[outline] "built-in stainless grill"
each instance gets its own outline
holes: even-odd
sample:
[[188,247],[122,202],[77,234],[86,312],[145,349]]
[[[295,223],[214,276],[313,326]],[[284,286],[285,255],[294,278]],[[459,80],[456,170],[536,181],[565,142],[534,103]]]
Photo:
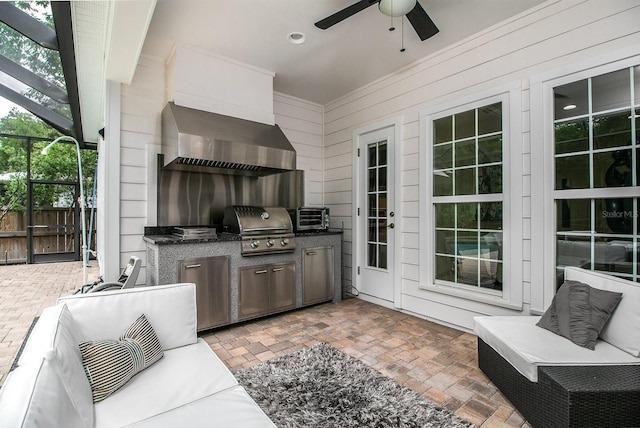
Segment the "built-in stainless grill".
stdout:
[[241,234],[241,254],[245,256],[289,252],[293,252],[296,246],[291,219],[287,210],[282,207],[233,206],[225,207],[223,222],[223,231]]

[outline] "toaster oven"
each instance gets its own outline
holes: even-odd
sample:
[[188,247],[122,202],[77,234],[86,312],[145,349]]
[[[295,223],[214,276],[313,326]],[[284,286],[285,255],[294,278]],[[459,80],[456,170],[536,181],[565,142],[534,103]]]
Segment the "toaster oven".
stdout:
[[330,216],[330,212],[329,208],[323,207],[300,207],[290,211],[292,218],[292,220],[295,231],[302,231],[325,230],[329,229]]

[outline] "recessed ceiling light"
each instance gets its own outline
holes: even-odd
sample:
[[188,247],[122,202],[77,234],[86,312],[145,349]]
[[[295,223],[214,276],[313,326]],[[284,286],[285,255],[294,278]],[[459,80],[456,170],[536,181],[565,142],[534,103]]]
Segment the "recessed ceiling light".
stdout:
[[288,33],[287,39],[290,43],[295,44],[301,44],[305,42],[306,41],[306,37],[304,33],[298,32],[293,32],[289,34]]
[[564,105],[563,110],[571,110],[576,108],[577,106],[573,104],[569,104],[565,106]]

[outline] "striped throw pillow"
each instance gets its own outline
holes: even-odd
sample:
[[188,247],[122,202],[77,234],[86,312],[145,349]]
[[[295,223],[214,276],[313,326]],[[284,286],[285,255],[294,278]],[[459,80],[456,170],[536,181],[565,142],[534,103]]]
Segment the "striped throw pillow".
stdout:
[[94,402],[99,402],[123,386],[135,375],[153,364],[163,357],[162,347],[151,325],[143,314],[124,331],[118,340],[102,340],[81,342],[79,346],[81,351],[84,368],[91,387]]

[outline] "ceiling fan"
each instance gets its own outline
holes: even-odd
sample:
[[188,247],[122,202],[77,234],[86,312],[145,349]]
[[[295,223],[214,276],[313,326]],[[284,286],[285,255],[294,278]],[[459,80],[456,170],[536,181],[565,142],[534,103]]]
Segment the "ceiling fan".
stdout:
[[361,0],[315,23],[315,26],[321,29],[327,29],[336,24],[377,3],[380,11],[387,16],[395,17],[405,15],[422,41],[426,40],[439,32],[439,30],[417,0]]

